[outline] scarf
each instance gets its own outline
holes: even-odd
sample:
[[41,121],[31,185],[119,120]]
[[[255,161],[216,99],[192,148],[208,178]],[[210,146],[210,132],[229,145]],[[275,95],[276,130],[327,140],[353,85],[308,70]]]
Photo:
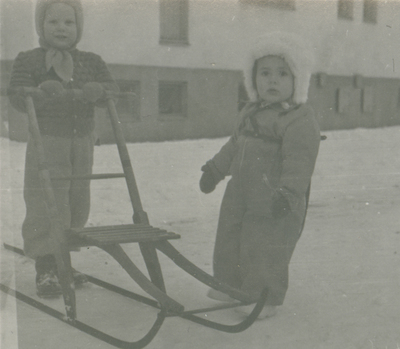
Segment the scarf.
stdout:
[[46,52],[45,58],[46,70],[49,71],[52,67],[56,73],[63,81],[67,82],[71,81],[73,73],[73,60],[71,54],[66,50],[58,50],[54,48],[49,48]]

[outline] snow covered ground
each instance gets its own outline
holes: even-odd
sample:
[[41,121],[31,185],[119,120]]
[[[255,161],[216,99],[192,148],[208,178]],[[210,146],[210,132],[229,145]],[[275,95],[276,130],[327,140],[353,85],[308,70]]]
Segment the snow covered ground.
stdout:
[[[364,129],[324,132],[329,138],[322,142],[313,180],[310,205],[305,229],[295,251],[290,268],[290,286],[285,302],[275,317],[257,322],[246,331],[238,334],[221,333],[179,318],[168,318],[148,349],[201,349],[205,348],[236,349],[400,349],[400,126],[381,129]],[[208,195],[202,194],[198,188],[201,165],[215,154],[225,142],[227,138],[154,143],[128,144],[143,204],[152,225],[179,233],[183,238],[171,242],[177,249],[202,269],[211,273],[211,260],[219,207],[226,182],[220,183],[216,191]],[[104,349],[112,347],[1,293],[2,327],[2,349],[42,349]],[[146,333],[156,314],[154,309],[114,295],[92,284],[77,290],[78,318],[132,342]],[[25,210],[22,195],[23,171],[25,144],[1,139],[1,241],[22,247],[20,229]],[[92,182],[92,209],[88,225],[131,223],[132,212],[123,179]],[[189,309],[216,304],[205,297],[207,288],[176,267],[172,262],[160,255],[168,293]],[[80,270],[137,292],[143,293],[109,256],[95,247],[73,254],[73,265]],[[10,285],[35,298],[34,262],[1,248],[1,282]],[[111,145],[96,147],[95,172],[121,172],[116,147]],[[238,315],[231,310],[206,316],[228,323],[239,322]],[[143,266],[137,246],[126,244],[125,249],[139,266]],[[62,311],[62,300],[52,300],[45,303]]]

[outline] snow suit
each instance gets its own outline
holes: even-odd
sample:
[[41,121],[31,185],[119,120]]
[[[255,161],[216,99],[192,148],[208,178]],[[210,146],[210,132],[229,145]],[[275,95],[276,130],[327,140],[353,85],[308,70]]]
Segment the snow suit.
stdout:
[[[210,162],[223,176],[232,175],[227,185],[221,206],[214,253],[213,267],[215,277],[249,294],[256,300],[265,286],[270,290],[266,305],[279,305],[283,303],[288,286],[288,268],[291,257],[302,230],[306,214],[308,192],[320,142],[319,127],[312,108],[306,104],[288,105],[284,103],[276,103],[263,108],[259,102],[250,102],[241,112],[240,122],[233,135]],[[290,211],[284,218],[277,218],[272,215],[271,206],[277,192],[283,195],[290,203]]]

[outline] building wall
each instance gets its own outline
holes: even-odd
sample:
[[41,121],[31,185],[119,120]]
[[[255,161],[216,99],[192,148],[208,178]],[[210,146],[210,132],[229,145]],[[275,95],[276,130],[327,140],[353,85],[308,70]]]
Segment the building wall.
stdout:
[[[314,46],[317,59],[316,71],[321,71],[333,75],[347,75],[360,74],[366,76],[400,78],[400,20],[400,0],[377,0],[377,24],[363,22],[363,12],[364,0],[354,0],[353,20],[339,19],[337,14],[338,0],[294,0],[296,10],[283,10],[270,6],[248,5],[242,0],[189,0],[189,9],[188,22],[189,29],[188,45],[160,45],[160,4],[158,0],[83,0],[85,15],[84,34],[78,48],[99,53],[108,63],[119,64],[214,69],[241,70],[245,54],[257,36],[263,33],[279,30],[295,32],[307,38]],[[2,60],[14,59],[18,52],[37,47],[37,38],[34,32],[33,13],[35,1],[31,0],[0,0],[1,16],[1,48]]]
[[[84,34],[78,48],[99,53],[108,64],[116,79],[122,83],[130,82],[137,83],[137,96],[134,113],[121,114],[126,138],[130,141],[160,140],[224,136],[230,134],[235,121],[244,56],[259,34],[277,30],[297,32],[307,38],[313,46],[316,57],[316,66],[310,90],[310,101],[317,111],[322,130],[355,127],[372,127],[400,124],[399,100],[400,62],[400,0],[377,1],[377,24],[363,21],[364,0],[354,0],[353,19],[338,19],[338,0],[293,0],[295,10],[284,10],[271,6],[248,4],[249,0],[189,0],[188,31],[188,42],[178,45],[160,44],[160,2],[156,0],[83,0],[85,13],[85,25]],[[0,0],[1,32],[1,86],[7,86],[12,61],[19,52],[37,47],[33,18],[34,0]],[[159,110],[158,87],[160,81],[186,82],[187,96],[184,115],[161,115]],[[26,140],[26,118],[7,106],[7,101],[2,98],[1,116],[3,121],[9,120],[10,139]],[[98,131],[101,142],[111,142],[111,134],[104,111],[98,110]]]
[[[226,136],[232,132],[238,110],[238,91],[242,78],[241,71],[192,69],[140,66],[117,65],[110,64],[109,67],[113,75],[120,84],[126,81],[138,83],[137,96],[133,99],[134,109],[132,113],[128,113],[120,107],[124,101],[117,102],[117,110],[122,123],[125,139],[130,142],[153,141],[160,141],[176,139],[207,138]],[[187,86],[187,94],[186,109],[184,115],[164,115],[159,113],[158,88],[159,81],[176,81],[185,82]],[[7,98],[3,96],[1,99],[2,113],[3,120],[8,120],[9,138],[18,141],[26,141],[28,136],[28,125],[26,115],[18,112],[10,105]],[[108,143],[113,141],[113,136],[108,114],[105,109],[96,108],[96,129],[100,143]],[[10,71],[12,62],[8,60],[7,64],[3,64],[3,71]],[[3,81],[6,88],[9,74],[5,74]]]
[[159,2],[154,0],[124,0],[111,3],[107,0],[98,0],[94,8],[87,2],[87,27],[91,28],[90,32],[85,32],[82,42],[82,47],[101,53],[109,63],[114,63],[194,68],[242,70],[245,54],[258,35],[276,30],[295,32],[307,38],[314,47],[317,60],[315,71],[321,71],[333,75],[347,75],[360,74],[366,76],[400,78],[400,50],[398,44],[400,40],[400,0],[378,1],[378,16],[376,24],[363,22],[363,0],[354,0],[353,20],[339,19],[337,13],[337,0],[295,0],[295,10],[283,10],[269,6],[261,6],[245,4],[240,0],[189,0],[189,45],[178,46],[160,45]]
[[[137,96],[134,100],[138,115],[119,112],[125,139],[129,142],[156,141],[220,137],[230,135],[235,124],[239,101],[239,86],[242,80],[241,71],[213,70],[115,65],[109,66],[117,81],[139,81],[139,88]],[[312,76],[310,87],[309,102],[314,108],[322,130],[347,129],[361,127],[382,127],[400,124],[400,79],[380,78],[364,78],[360,76],[342,76],[319,73]],[[187,111],[186,116],[161,116],[158,109],[158,80],[186,81],[188,86]],[[7,98],[2,97],[1,112],[4,119],[8,115],[8,121],[9,139],[26,142],[28,134],[27,117],[9,106]],[[97,109],[96,129],[100,143],[110,143],[114,140],[107,112],[103,109]]]
[[314,107],[322,130],[327,130],[348,129],[362,127],[383,127],[396,125],[400,125],[400,80],[387,78],[365,78],[356,75],[352,77],[344,76],[332,76],[324,74],[315,74],[311,80],[309,103]]
[[[165,140],[216,137],[225,136],[232,132],[238,109],[238,91],[242,77],[239,71],[216,70],[173,68],[140,66],[111,65],[110,67],[117,81],[122,79],[140,81],[140,92],[133,102],[139,105],[140,117],[132,120],[131,115],[119,113],[122,122],[125,138],[130,141],[160,141]],[[187,83],[187,109],[184,115],[163,115],[159,113],[158,86],[158,81],[179,81]],[[99,110],[98,125],[97,131],[102,143],[110,142],[112,137],[107,116]]]

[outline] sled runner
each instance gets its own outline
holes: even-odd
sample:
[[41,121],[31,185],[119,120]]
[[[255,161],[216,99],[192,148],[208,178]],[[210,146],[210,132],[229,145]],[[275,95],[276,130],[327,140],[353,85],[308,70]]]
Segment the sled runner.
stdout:
[[[126,97],[130,93],[107,93],[107,105],[123,171],[123,173],[94,174],[89,176],[51,178],[48,170],[33,102],[32,95],[39,92],[34,88],[25,88],[30,133],[34,140],[38,153],[38,158],[42,188],[45,195],[52,227],[51,232],[52,243],[54,247],[59,277],[65,305],[65,315],[33,299],[0,283],[1,290],[94,337],[120,348],[143,348],[155,337],[166,317],[177,316],[220,331],[235,333],[247,329],[257,318],[263,308],[267,295],[267,290],[264,291],[248,317],[237,325],[225,325],[201,318],[197,314],[250,304],[255,302],[246,294],[221,282],[193,264],[174,248],[168,240],[181,238],[178,234],[151,226],[147,214],[143,209],[131,162],[118,117],[113,97]],[[85,246],[95,246],[110,254],[136,283],[152,298],[142,296],[89,276],[89,281],[115,292],[160,310],[154,323],[146,335],[136,342],[123,341],[90,326],[78,320],[69,251],[73,247],[83,247]],[[65,235],[57,210],[51,180],[106,179],[120,177],[125,178],[133,210],[133,224],[92,227],[77,229],[71,229]],[[234,298],[237,302],[213,307],[186,311],[182,304],[167,294],[158,257],[157,250],[169,257],[175,264],[201,282]],[[124,251],[120,244],[138,243],[148,272],[149,278],[137,267]],[[74,98],[83,98],[81,90],[73,90]],[[5,247],[23,255],[23,250],[8,245]]]

